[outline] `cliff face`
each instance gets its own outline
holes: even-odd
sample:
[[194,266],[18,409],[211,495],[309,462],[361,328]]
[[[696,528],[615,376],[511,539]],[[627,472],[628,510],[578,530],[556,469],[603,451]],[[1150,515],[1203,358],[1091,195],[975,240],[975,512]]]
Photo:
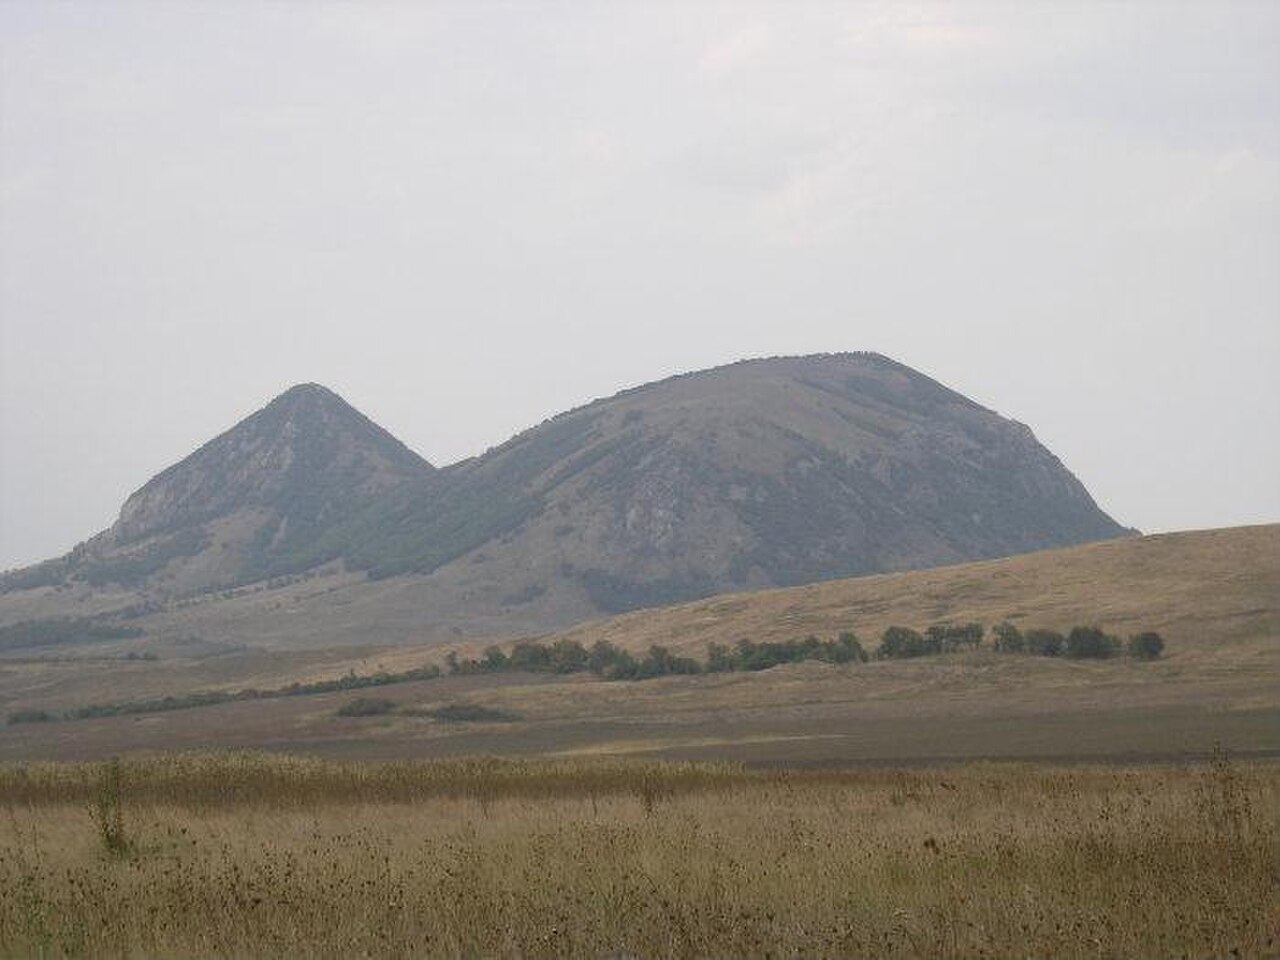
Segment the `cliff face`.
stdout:
[[438,471],[322,386],[297,386],[148,483],[127,501],[116,524],[67,558],[21,573],[45,582],[77,580],[181,595],[285,573],[302,573],[334,560],[375,580],[411,576],[425,608],[454,621],[518,622],[541,630],[593,616],[731,590],[766,587],[1001,556],[1119,536],[1127,531],[1100,510],[1077,479],[1020,424],[1003,418],[909,368],[875,354],[843,354],[747,361],[639,387],[555,417],[472,460]]

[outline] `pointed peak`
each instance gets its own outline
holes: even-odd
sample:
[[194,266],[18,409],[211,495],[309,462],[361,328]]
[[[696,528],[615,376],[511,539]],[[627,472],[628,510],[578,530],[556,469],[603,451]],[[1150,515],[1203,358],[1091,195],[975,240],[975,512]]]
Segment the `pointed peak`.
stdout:
[[329,388],[317,382],[304,382],[295,384],[280,394],[280,398],[291,396],[316,395],[336,396],[336,394]]
[[330,403],[335,401],[347,405],[345,401],[336,392],[321,384],[314,382],[306,382],[293,385],[273,399],[269,405],[316,401]]

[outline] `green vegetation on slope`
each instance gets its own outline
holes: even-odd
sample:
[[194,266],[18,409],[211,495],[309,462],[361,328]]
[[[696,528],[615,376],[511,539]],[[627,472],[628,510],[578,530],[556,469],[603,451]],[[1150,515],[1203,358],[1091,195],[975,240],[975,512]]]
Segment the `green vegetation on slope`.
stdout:
[[140,628],[94,618],[61,618],[49,620],[27,621],[0,627],[0,651],[8,651],[68,644],[95,643],[143,636],[144,631]]

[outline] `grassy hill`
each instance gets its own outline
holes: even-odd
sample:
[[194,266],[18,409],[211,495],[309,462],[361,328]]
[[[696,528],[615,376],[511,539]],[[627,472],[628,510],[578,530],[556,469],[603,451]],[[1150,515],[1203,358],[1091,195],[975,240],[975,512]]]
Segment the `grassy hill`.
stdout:
[[994,623],[1007,619],[1019,626],[1067,628],[1073,625],[1099,623],[1120,634],[1152,629],[1163,633],[1179,657],[1214,660],[1280,648],[1280,524],[1146,536],[921,571],[840,580],[794,588],[726,595],[658,610],[648,610],[586,624],[561,635],[589,645],[603,639],[638,650],[657,642],[681,650],[700,651],[710,642],[730,644],[741,638],[779,642],[812,633],[828,635],[850,628],[871,641],[892,624],[922,627],[941,621]]
[[[444,678],[379,688],[392,708],[364,719],[338,716],[350,693],[258,700],[155,715],[16,726],[0,729],[0,758],[102,756],[124,751],[225,746],[302,750],[351,757],[438,756],[468,754],[631,754],[823,763],[964,757],[1105,757],[1204,754],[1220,744],[1236,751],[1280,753],[1280,525],[1137,538],[935,570],[728,596],[603,620],[553,636],[590,644],[602,638],[639,652],[658,642],[699,656],[708,642],[783,640],[854,629],[871,648],[883,627],[895,622],[920,628],[942,620],[1014,621],[1023,625],[1063,628],[1093,622],[1120,634],[1155,628],[1169,641],[1165,657],[1153,663],[1072,661],[980,651],[910,661],[874,662],[841,667],[809,662],[765,671],[608,683],[590,677],[510,674]],[[244,687],[270,688],[442,661],[446,646],[322,650],[295,653],[172,647],[158,661],[0,659],[0,708],[5,712]],[[141,640],[120,638],[82,649],[102,658]],[[443,722],[456,705],[479,708],[480,722]],[[453,645],[463,656],[477,654],[487,641],[470,640]],[[482,722],[486,711],[501,711],[502,722]]]

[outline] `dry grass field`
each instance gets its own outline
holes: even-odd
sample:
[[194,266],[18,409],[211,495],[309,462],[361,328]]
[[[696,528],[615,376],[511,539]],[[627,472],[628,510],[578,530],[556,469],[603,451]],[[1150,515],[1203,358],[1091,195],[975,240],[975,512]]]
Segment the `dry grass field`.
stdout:
[[825,582],[808,586],[717,597],[657,610],[646,610],[584,625],[562,634],[588,645],[602,638],[640,650],[655,642],[694,652],[713,642],[731,644],[743,636],[758,641],[785,640],[811,633],[826,635],[852,628],[864,637],[877,637],[888,625],[975,621],[990,625],[1007,619],[1018,625],[1060,628],[1078,623],[1100,623],[1121,634],[1147,629],[1158,630],[1181,655],[1215,659],[1251,656],[1280,648],[1280,524],[1121,539],[1003,559],[928,570]]
[[0,955],[59,956],[857,956],[1008,957],[1265,956],[1280,951],[1279,767],[1226,761],[1181,767],[1103,768],[980,764],[931,770],[751,771],[728,765],[667,764],[614,760],[349,764],[256,755],[167,757],[110,764],[0,766]]

